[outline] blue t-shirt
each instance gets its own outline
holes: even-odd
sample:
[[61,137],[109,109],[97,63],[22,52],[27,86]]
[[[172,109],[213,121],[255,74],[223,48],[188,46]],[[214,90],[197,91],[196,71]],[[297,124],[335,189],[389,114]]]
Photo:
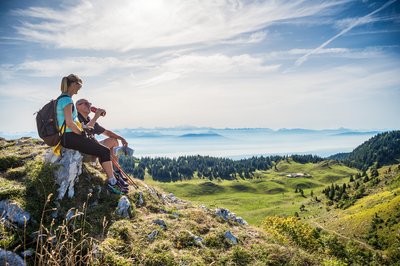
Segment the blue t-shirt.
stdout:
[[[74,103],[71,97],[67,96],[69,97],[63,97],[59,99],[58,98],[57,107],[57,117],[59,129],[63,125],[65,118],[64,113],[64,109],[67,105],[71,104],[74,105]],[[77,121],[77,113],[76,108],[73,108],[72,115],[73,121]],[[67,128],[65,132],[71,132],[73,131],[69,128]],[[64,95],[66,94],[61,94]]]

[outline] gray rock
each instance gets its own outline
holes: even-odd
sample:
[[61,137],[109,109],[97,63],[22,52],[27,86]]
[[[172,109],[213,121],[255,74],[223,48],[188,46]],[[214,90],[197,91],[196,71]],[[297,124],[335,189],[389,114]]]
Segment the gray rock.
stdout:
[[61,155],[60,157],[56,156],[54,153],[50,152],[45,155],[45,161],[61,165],[55,173],[56,182],[59,186],[57,199],[59,200],[63,199],[68,189],[68,197],[71,198],[74,196],[74,185],[76,181],[78,176],[82,173],[82,161],[83,157],[79,151],[68,149],[62,148]]
[[159,232],[158,230],[153,230],[147,237],[150,242],[154,241],[154,240],[157,236]]
[[17,254],[10,251],[7,251],[0,248],[0,265],[24,266],[26,265],[23,259],[18,255]]
[[226,232],[225,233],[225,237],[231,244],[236,245],[238,244],[238,241],[236,237],[229,231],[228,231]]
[[139,194],[139,198],[137,204],[138,207],[140,207],[144,205],[143,193],[140,191]]
[[196,245],[202,247],[203,247],[203,238],[200,237],[195,235],[189,231],[188,232],[193,239]]
[[236,222],[237,222],[242,225],[248,225],[247,221],[246,221],[241,217],[236,217]]
[[30,214],[19,207],[16,203],[12,202],[9,200],[2,200],[4,201],[0,201],[0,217],[2,217],[6,219],[12,223],[14,223],[21,227],[25,225],[25,223],[28,223],[30,219]]
[[248,224],[242,217],[238,217],[234,214],[236,213],[232,213],[228,210],[229,209],[219,208],[215,210],[215,214],[220,217],[224,219],[225,221],[229,221],[238,223],[242,225],[248,225]]
[[153,223],[159,225],[163,230],[167,230],[167,226],[164,220],[160,219],[157,219],[153,221]]
[[116,210],[116,214],[122,217],[123,218],[130,218],[131,212],[131,204],[128,198],[129,197],[123,196],[119,199],[118,206]]
[[183,203],[183,201],[176,197],[173,193],[168,193],[170,194],[165,195],[167,194],[162,194],[162,196],[161,196],[164,201],[171,203],[179,204]]

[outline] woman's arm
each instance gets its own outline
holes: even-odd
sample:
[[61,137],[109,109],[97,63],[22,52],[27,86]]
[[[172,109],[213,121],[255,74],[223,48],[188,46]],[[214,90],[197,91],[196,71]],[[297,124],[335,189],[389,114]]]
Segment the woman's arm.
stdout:
[[66,123],[66,126],[72,130],[72,132],[77,133],[75,134],[81,135],[82,133],[82,132],[75,123],[72,118],[72,108],[73,104],[71,103],[64,107],[64,115]]

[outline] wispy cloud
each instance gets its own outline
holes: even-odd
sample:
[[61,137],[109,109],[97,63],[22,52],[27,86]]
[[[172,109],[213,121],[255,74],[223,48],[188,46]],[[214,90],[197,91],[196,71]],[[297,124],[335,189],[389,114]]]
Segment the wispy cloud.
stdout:
[[79,73],[83,76],[98,76],[109,71],[127,68],[145,68],[150,66],[151,62],[141,59],[121,59],[113,57],[69,57],[65,58],[42,60],[26,61],[20,64],[12,66],[10,65],[1,66],[2,71],[15,72],[25,72],[27,75],[37,77],[59,77],[65,75],[65,73]]
[[[155,47],[167,47],[203,43],[212,43],[234,39],[244,33],[257,32],[272,23],[284,20],[315,15],[324,10],[343,3],[345,1],[304,1],[300,0],[284,1],[256,1],[252,2],[242,1],[197,1],[175,0],[168,1],[156,0],[149,1],[139,0],[131,0],[101,1],[87,0],[73,6],[67,6],[60,10],[48,8],[32,8],[16,10],[15,14],[23,17],[21,25],[17,27],[17,31],[28,41],[36,41],[66,48],[128,51],[133,49]],[[250,37],[250,41],[258,41],[266,36],[261,33],[256,33]]]
[[347,21],[348,25],[344,29],[334,36],[322,44],[318,47],[309,52],[303,56],[296,60],[295,65],[298,66],[302,65],[303,63],[307,61],[310,56],[316,53],[328,45],[333,41],[339,37],[345,34],[354,28],[358,26],[370,23],[374,21],[375,20],[372,16],[396,2],[398,0],[391,0],[372,12],[362,17],[361,17]]
[[185,73],[185,72],[210,73],[220,74],[228,72],[233,73],[237,73],[270,72],[275,71],[279,69],[279,65],[264,65],[264,62],[262,58],[256,57],[246,54],[234,56],[229,56],[221,54],[215,54],[207,56],[193,54],[191,55],[186,55],[170,60],[162,65],[167,69],[172,69],[175,71]]

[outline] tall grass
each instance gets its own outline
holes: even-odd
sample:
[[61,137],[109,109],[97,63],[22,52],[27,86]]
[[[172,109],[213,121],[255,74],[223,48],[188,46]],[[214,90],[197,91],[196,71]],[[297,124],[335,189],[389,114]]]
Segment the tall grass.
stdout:
[[70,209],[67,214],[61,225],[56,226],[54,218],[49,226],[44,225],[45,214],[56,209],[46,209],[53,195],[49,194],[45,202],[40,224],[36,239],[36,251],[34,261],[34,265],[88,265],[99,264],[99,254],[97,250],[99,243],[97,240],[91,237],[85,232],[87,204],[91,194],[88,195],[87,201],[83,204],[82,211]]

